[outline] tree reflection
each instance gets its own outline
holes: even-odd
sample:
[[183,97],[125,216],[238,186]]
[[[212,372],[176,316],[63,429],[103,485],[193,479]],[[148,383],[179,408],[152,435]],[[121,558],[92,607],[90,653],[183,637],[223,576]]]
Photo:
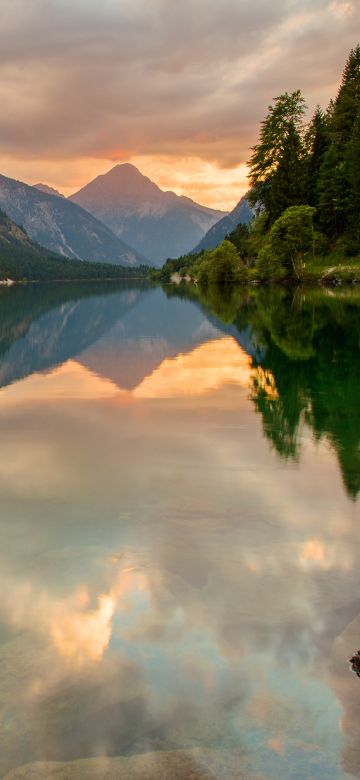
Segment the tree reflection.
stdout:
[[274,287],[255,289],[232,288],[231,291],[213,287],[205,291],[192,287],[188,294],[199,301],[206,313],[221,320],[220,325],[235,328],[239,335],[251,329],[251,343],[257,346],[252,356],[253,374],[251,397],[256,409],[262,416],[264,433],[280,456],[287,459],[298,459],[300,455],[300,432],[302,423],[309,424],[317,440],[325,437],[336,451],[345,487],[350,496],[355,498],[360,490],[360,405],[359,398],[360,376],[360,292],[356,290],[335,291],[321,290],[287,289]]

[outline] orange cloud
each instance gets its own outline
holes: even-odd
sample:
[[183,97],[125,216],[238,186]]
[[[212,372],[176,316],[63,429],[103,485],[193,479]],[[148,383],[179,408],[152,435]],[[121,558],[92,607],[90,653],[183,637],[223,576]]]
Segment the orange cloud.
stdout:
[[[35,0],[20,0],[3,4],[0,34],[0,62],[1,66],[0,169],[6,175],[33,183],[42,180],[68,194],[117,162],[144,159],[143,171],[160,184],[162,176],[155,170],[162,168],[172,188],[213,207],[232,208],[246,187],[242,176],[238,187],[229,183],[229,172],[234,182],[258,136],[259,123],[272,96],[301,86],[312,109],[318,102],[325,106],[336,91],[346,56],[354,41],[354,30],[359,19],[359,6],[352,0],[314,0],[310,3],[260,0],[252,5],[244,0],[226,0],[224,7],[214,0],[202,0],[198,3],[135,0],[131,4],[108,0],[104,4],[86,3],[51,4],[44,15],[42,3]],[[209,166],[209,173],[198,179],[202,165]],[[182,182],[177,181],[180,170],[184,172]],[[341,41],[338,28],[341,19]]]

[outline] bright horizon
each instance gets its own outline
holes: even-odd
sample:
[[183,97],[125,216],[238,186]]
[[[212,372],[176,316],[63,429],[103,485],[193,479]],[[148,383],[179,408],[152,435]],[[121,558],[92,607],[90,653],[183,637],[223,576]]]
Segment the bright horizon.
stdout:
[[[94,162],[94,167],[90,162],[88,178],[81,179],[78,187],[60,186],[49,180],[43,180],[35,176],[25,182],[30,185],[44,184],[54,188],[67,197],[71,196],[88,183],[100,175],[104,175],[117,165],[130,163],[138,169],[141,174],[149,178],[164,191],[173,191],[178,195],[190,197],[199,204],[224,211],[230,211],[247,191],[249,187],[247,177],[247,165],[241,165],[237,169],[228,171],[220,170],[210,163],[188,160],[182,161],[183,166],[179,172],[172,175],[167,169],[167,164],[157,158],[153,159],[143,157],[116,162],[107,160]],[[202,192],[208,188],[207,177],[212,178],[213,185],[218,179],[217,196],[227,192],[227,188],[231,187],[231,193],[235,192],[235,202],[230,199],[222,201],[218,205],[203,202]],[[200,181],[193,182],[191,178],[193,167],[198,163]],[[3,171],[4,175],[20,179],[20,176],[12,176]]]
[[258,138],[259,126],[273,97],[283,92],[300,88],[307,100],[309,116],[318,102],[324,109],[336,92],[349,49],[357,43],[354,31],[360,27],[360,10],[355,0],[281,0],[275,5],[266,0],[250,4],[244,0],[186,0],[181,5],[167,0],[155,0],[151,5],[143,0],[106,0],[100,5],[91,0],[64,1],[50,6],[43,0],[13,0],[4,4],[0,34],[2,73],[0,89],[2,112],[0,120],[0,173],[31,184],[43,182],[69,196],[100,174],[104,174],[118,163],[130,162],[164,190],[171,190],[212,208],[231,210],[248,188],[246,161]]

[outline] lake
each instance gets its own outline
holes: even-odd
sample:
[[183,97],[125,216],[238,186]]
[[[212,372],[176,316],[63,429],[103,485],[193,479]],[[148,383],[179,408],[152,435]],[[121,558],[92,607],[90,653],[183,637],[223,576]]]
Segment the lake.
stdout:
[[85,284],[15,286],[0,293],[0,778],[23,779],[225,780],[338,780],[360,776],[360,682],[347,661],[360,646],[360,290],[350,289],[317,290],[245,289],[201,292],[196,288]]

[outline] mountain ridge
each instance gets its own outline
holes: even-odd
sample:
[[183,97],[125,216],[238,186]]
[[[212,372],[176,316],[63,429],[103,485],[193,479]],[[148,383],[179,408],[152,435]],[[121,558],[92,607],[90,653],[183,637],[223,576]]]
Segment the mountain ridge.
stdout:
[[64,198],[47,193],[25,183],[0,174],[0,206],[15,223],[23,226],[32,240],[49,250],[63,256],[82,260],[119,265],[135,266],[144,263],[144,258],[113,233],[108,227],[78,205]]
[[32,185],[34,188],[47,194],[50,194],[58,197],[65,198],[65,196],[56,189],[46,184],[40,182],[33,185]]
[[156,265],[160,265],[167,257],[182,254],[191,249],[196,241],[200,240],[211,226],[227,213],[202,206],[186,196],[180,196],[171,191],[163,191],[155,182],[142,174],[132,163],[124,163],[115,166],[105,174],[101,174],[68,198],[74,203],[78,204],[102,221],[117,235]]
[[197,253],[202,251],[216,248],[225,238],[231,232],[236,228],[238,224],[249,224],[255,213],[250,206],[247,199],[247,195],[244,195],[229,214],[225,216],[211,227],[197,245],[193,248],[191,253]]

